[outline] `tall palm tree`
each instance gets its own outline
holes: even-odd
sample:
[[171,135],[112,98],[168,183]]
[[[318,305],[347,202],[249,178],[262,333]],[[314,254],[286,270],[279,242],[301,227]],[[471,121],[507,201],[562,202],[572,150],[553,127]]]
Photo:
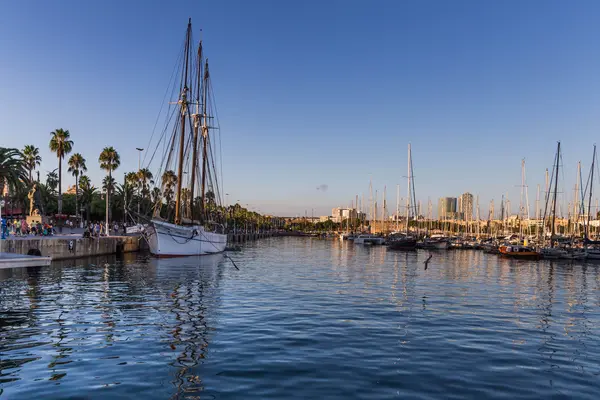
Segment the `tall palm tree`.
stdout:
[[39,149],[33,145],[26,145],[22,151],[27,168],[29,171],[29,181],[32,182],[32,173],[35,168],[41,164],[42,159],[39,153]]
[[49,192],[51,192],[55,194],[58,186],[58,176],[55,171],[51,171],[53,172],[48,172],[46,178],[46,185],[48,188]]
[[142,192],[142,199],[147,199],[150,195],[150,185],[154,185],[153,175],[147,168],[143,168],[138,171],[139,186]]
[[86,209],[86,219],[89,223],[91,205],[93,198],[96,193],[96,188],[92,185],[90,180],[88,176],[82,175],[79,179],[79,188],[81,191],[81,197],[82,205],[85,205]]
[[62,214],[62,172],[61,161],[65,156],[65,155],[70,153],[72,149],[73,142],[70,138],[70,134],[68,130],[64,130],[59,128],[52,132],[51,133],[52,136],[49,145],[51,151],[57,154],[58,162],[58,168],[59,172],[58,177],[58,214]]
[[[111,146],[104,148],[99,157],[100,168],[108,172],[109,183],[112,179],[112,171],[116,170],[120,165],[120,157],[117,151]],[[107,236],[109,231],[108,226],[110,219],[109,211],[110,203],[110,198],[111,188],[108,184],[106,195],[106,218]]]
[[167,203],[167,207],[171,207],[171,203],[173,198],[174,188],[177,183],[177,175],[172,170],[168,170],[163,173],[162,178],[163,194]]
[[85,158],[79,153],[75,153],[69,158],[68,163],[69,167],[67,172],[71,172],[73,176],[75,176],[76,183],[75,188],[76,189],[75,206],[76,210],[75,215],[77,216],[79,212],[78,201],[79,193],[79,189],[78,178],[80,174],[87,171],[86,162]]
[[116,185],[116,183],[115,179],[109,176],[105,176],[103,179],[102,184],[102,190],[106,193],[110,192],[113,193],[115,189]]
[[18,187],[24,184],[28,185],[28,170],[22,154],[19,150],[12,148],[6,148],[0,147],[0,196],[2,196],[6,185],[8,186],[9,190],[15,192]]

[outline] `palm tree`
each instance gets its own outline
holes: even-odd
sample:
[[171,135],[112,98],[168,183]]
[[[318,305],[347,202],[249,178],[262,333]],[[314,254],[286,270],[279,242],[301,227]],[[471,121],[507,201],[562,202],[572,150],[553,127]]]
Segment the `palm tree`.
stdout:
[[58,162],[58,171],[59,169],[58,178],[58,214],[62,214],[62,191],[61,187],[62,183],[62,172],[61,161],[65,156],[67,154],[71,152],[73,144],[73,142],[70,138],[70,134],[68,130],[58,129],[50,133],[52,136],[49,145],[51,151],[57,154]]
[[77,216],[79,211],[78,204],[79,191],[78,178],[81,173],[87,171],[86,162],[85,158],[79,153],[75,153],[69,158],[68,163],[69,167],[67,172],[71,172],[73,176],[75,176],[76,183],[75,188],[76,189],[75,206],[76,210],[75,215]]
[[[138,181],[139,181],[138,185],[141,190],[142,194],[142,200],[147,199],[150,195],[150,185],[154,185],[153,175],[147,168],[143,168],[138,171]],[[139,210],[139,203],[138,205],[138,212]]]
[[5,186],[8,185],[9,190],[16,192],[18,187],[24,184],[28,185],[28,171],[26,163],[22,154],[19,150],[12,148],[6,148],[0,147],[0,196],[3,195]]
[[102,189],[106,194],[109,190],[112,194],[114,191],[116,186],[116,182],[115,179],[109,176],[105,176],[103,179],[102,184]]
[[92,185],[90,180],[88,176],[82,175],[79,179],[79,188],[81,191],[81,195],[82,205],[86,205],[86,220],[89,222],[91,204],[94,196],[96,193],[96,188]]
[[177,183],[177,175],[172,170],[168,170],[163,173],[162,178],[163,194],[165,198],[168,207],[170,208],[174,192],[174,188]]
[[[118,168],[120,164],[120,157],[117,151],[111,146],[104,148],[99,157],[100,168],[108,172],[109,183],[112,179],[112,172]],[[111,185],[107,185],[106,202],[106,224],[107,228],[110,220],[109,211]],[[111,230],[107,229],[107,235],[109,231]]]
[[49,191],[49,192],[56,193],[56,190],[58,186],[58,176],[55,171],[51,171],[53,172],[48,172],[46,178],[46,186],[48,187]]
[[26,166],[29,171],[29,181],[32,182],[32,173],[34,169],[41,164],[42,157],[39,154],[39,149],[33,145],[26,145],[22,151],[26,165]]

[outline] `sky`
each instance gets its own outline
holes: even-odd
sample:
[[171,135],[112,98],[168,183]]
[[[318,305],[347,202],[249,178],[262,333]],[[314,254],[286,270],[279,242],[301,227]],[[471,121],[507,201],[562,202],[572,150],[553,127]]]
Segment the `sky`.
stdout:
[[[580,159],[586,176],[600,127],[600,3],[595,1],[405,1],[385,0],[363,1],[192,0],[180,1],[25,1],[3,3],[0,19],[0,146],[21,148],[28,143],[40,147],[42,157],[41,176],[57,167],[57,159],[47,150],[51,132],[57,128],[69,129],[75,149],[87,159],[89,175],[98,187],[104,174],[96,161],[103,147],[114,146],[121,155],[121,173],[138,169],[137,147],[147,147],[182,43],[189,16],[197,36],[201,33],[209,61],[221,128],[224,190],[229,203],[238,202],[260,212],[281,215],[329,215],[332,207],[349,205],[356,195],[369,199],[369,180],[380,195],[386,186],[388,206],[395,209],[396,184],[406,196],[407,144],[412,143],[416,196],[424,205],[431,199],[435,210],[438,197],[470,192],[478,196],[483,215],[491,199],[498,205],[504,193],[517,205],[520,195],[521,159],[525,158],[529,199],[533,209],[538,184],[544,185],[544,168],[551,168],[558,139],[564,151],[559,184],[564,196],[571,195]],[[62,187],[74,184],[74,178],[67,177]]]

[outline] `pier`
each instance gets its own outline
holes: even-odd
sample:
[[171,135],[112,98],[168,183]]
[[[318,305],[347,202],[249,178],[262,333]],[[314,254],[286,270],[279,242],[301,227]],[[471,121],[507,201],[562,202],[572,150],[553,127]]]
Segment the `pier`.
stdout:
[[79,235],[48,237],[39,237],[11,238],[2,240],[2,252],[24,255],[36,255],[50,258],[52,260],[57,260],[72,259],[82,257],[104,255],[140,251],[141,239],[136,236],[116,236],[93,238],[84,238]]

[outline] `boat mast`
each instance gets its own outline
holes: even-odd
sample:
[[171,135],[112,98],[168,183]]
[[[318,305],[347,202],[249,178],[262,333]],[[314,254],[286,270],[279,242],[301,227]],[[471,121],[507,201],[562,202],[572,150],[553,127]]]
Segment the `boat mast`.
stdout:
[[408,165],[407,170],[408,168],[407,185],[406,210],[406,233],[408,236],[409,232],[409,219],[410,215],[411,185],[411,145],[409,142],[408,147]]
[[560,142],[559,140],[557,147],[556,163],[555,174],[555,179],[553,199],[553,209],[552,222],[550,242],[550,247],[554,247],[555,224],[556,216],[556,207],[557,193],[558,175],[559,171],[560,153]]
[[578,161],[577,168],[577,177],[576,181],[574,197],[574,202],[573,200],[574,205],[573,210],[574,210],[573,217],[573,227],[572,234],[574,237],[578,230],[579,214],[580,210],[579,197],[579,185],[581,178],[581,161]]
[[593,154],[593,158],[591,166],[590,181],[590,185],[588,203],[588,211],[587,222],[585,226],[585,240],[584,244],[588,239],[590,222],[591,211],[592,193],[592,192],[594,172],[595,161],[596,157],[596,146],[594,143]]
[[208,58],[205,62],[204,75],[202,109],[203,107],[202,118],[202,135],[203,149],[201,179],[201,190],[200,219],[203,224],[204,223],[205,209],[206,176],[208,172],[208,129],[207,102],[209,73]]
[[200,97],[202,78],[202,41],[200,41],[197,56],[197,74],[196,107],[196,111],[193,117],[194,126],[193,139],[193,147],[191,171],[190,198],[190,209],[189,214],[193,224],[194,218],[194,208],[193,204],[194,198],[197,162],[198,138],[198,132],[200,124]]
[[183,83],[184,85],[182,94],[179,102],[181,106],[181,129],[178,164],[178,173],[175,214],[175,224],[181,224],[181,200],[183,169],[183,165],[185,134],[185,123],[187,108],[187,94],[188,88],[187,84],[188,76],[188,70],[190,46],[191,30],[191,19],[190,17],[188,24],[186,36],[185,54],[184,77]]
[[395,229],[397,233],[399,230],[399,202],[400,186],[401,185],[397,184],[397,190],[396,209],[396,229]]

